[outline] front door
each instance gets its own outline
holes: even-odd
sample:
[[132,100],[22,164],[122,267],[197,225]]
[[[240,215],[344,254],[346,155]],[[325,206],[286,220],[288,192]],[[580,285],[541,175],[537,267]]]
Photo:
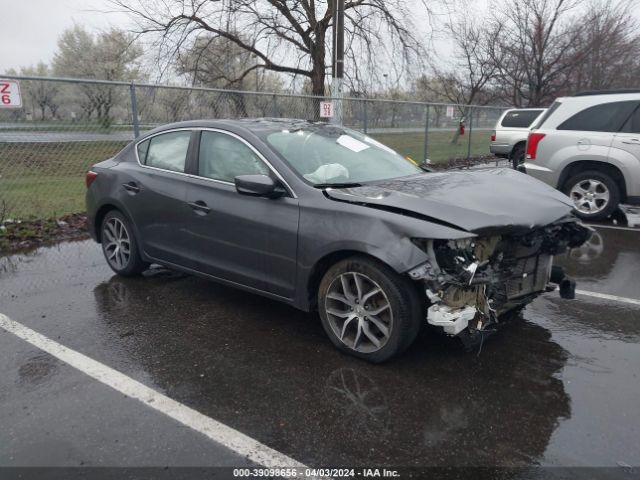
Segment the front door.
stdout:
[[239,175],[254,174],[265,174],[275,177],[256,150],[237,136],[221,131],[202,130],[199,145],[198,178],[192,178],[186,193],[188,203],[192,210],[188,224],[189,245],[195,262],[199,262],[199,270],[219,278],[269,292],[287,298],[293,298],[295,294],[297,243],[299,212],[298,201],[291,194],[275,199],[242,195],[235,190],[234,178]]
[[638,107],[627,121],[621,130],[615,136],[612,145],[611,153],[614,149],[621,151],[626,152],[626,162],[625,160],[626,171],[623,172],[628,183],[627,188],[627,192],[629,196],[640,196],[640,174],[633,175],[636,172],[640,172],[640,107]]

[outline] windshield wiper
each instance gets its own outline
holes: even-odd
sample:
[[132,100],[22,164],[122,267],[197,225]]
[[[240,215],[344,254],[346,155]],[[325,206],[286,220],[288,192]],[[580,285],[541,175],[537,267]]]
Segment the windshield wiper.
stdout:
[[329,188],[344,188],[361,187],[362,185],[363,184],[353,182],[353,183],[344,182],[342,183],[336,182],[338,183],[325,183],[313,184],[314,188],[320,188],[318,189]]

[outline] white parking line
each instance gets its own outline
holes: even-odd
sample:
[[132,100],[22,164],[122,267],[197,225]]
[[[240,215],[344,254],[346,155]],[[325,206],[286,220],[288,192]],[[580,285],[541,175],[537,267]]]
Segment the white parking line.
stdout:
[[136,399],[159,412],[204,435],[210,439],[239,454],[251,461],[269,468],[285,467],[303,469],[307,467],[284,454],[270,448],[254,439],[192,409],[95,360],[64,346],[17,322],[0,313],[0,327],[36,347],[55,357],[100,382],[129,397]]
[[587,226],[595,228],[602,228],[607,229],[620,230],[633,231],[640,232],[640,228],[624,227],[608,225],[592,224],[584,224]]
[[635,299],[613,295],[595,292],[580,290],[576,290],[575,293],[579,295],[588,296],[601,299],[608,300],[625,303],[636,305],[640,305],[640,300]]

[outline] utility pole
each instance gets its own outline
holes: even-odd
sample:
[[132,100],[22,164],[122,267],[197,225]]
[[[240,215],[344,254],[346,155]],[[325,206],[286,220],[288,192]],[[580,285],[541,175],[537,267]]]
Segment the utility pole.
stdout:
[[335,7],[334,12],[333,37],[333,57],[332,80],[332,94],[334,105],[334,114],[332,119],[332,123],[342,125],[342,108],[344,68],[344,20],[345,0],[334,0]]

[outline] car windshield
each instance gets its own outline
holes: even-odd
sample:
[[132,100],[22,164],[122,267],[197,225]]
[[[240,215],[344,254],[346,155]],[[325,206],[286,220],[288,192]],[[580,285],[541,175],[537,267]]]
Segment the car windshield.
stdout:
[[417,174],[423,171],[415,163],[366,135],[344,128],[325,125],[310,125],[305,127],[270,133],[266,138],[267,143],[288,162],[297,173],[309,182],[317,186],[337,186],[384,180]]

